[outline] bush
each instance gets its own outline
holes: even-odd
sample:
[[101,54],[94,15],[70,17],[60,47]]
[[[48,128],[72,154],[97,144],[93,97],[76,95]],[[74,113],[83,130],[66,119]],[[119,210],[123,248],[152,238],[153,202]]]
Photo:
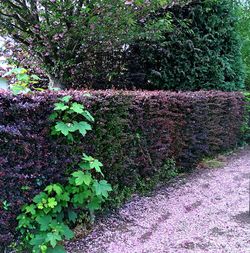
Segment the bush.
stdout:
[[238,16],[237,31],[240,35],[242,43],[241,51],[244,64],[246,77],[245,80],[245,85],[247,90],[250,90],[250,1],[248,0],[244,0],[246,1],[238,1],[237,16]]
[[132,46],[128,55],[128,79],[131,86],[153,90],[155,89],[176,90],[211,90],[215,89],[219,90],[230,91],[238,90],[244,88],[244,73],[240,50],[240,41],[235,27],[237,19],[233,2],[229,0],[217,1],[200,1],[198,0],[184,6],[175,5],[161,13],[159,13],[157,18],[161,17],[166,11],[173,17],[173,27],[172,32],[167,32],[164,39],[154,43],[143,40]]
[[[241,93],[206,92],[184,93],[158,92],[130,92],[109,91],[91,91],[91,97],[83,96],[83,92],[50,92],[15,96],[4,92],[0,93],[0,207],[0,244],[4,246],[15,238],[16,217],[20,212],[20,207],[25,203],[31,202],[32,198],[51,183],[57,182],[62,184],[66,183],[68,167],[82,159],[79,155],[82,150],[100,159],[104,164],[105,179],[111,183],[114,189],[112,199],[118,201],[120,196],[126,194],[123,189],[130,189],[134,190],[139,187],[142,180],[149,183],[154,179],[158,180],[162,177],[172,173],[173,165],[169,160],[175,160],[177,165],[187,169],[194,165],[202,158],[233,147],[237,144],[243,119],[243,111],[244,99]],[[55,138],[50,135],[51,122],[48,118],[58,97],[67,94],[73,95],[75,101],[82,102],[94,116],[96,122],[93,131],[89,134],[85,142],[78,146],[70,146],[60,137]]]

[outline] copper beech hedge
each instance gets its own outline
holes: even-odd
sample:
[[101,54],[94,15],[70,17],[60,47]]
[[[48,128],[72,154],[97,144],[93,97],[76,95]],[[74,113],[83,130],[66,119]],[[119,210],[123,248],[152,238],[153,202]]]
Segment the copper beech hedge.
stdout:
[[[47,185],[52,182],[65,182],[68,170],[68,166],[78,159],[79,149],[103,161],[105,178],[113,185],[117,185],[115,194],[119,194],[120,189],[136,185],[137,177],[150,179],[158,170],[162,169],[169,159],[174,159],[179,167],[189,169],[205,156],[209,156],[236,146],[240,137],[240,129],[243,123],[244,99],[242,93],[230,92],[205,91],[180,93],[157,91],[152,92],[144,91],[120,91],[109,90],[105,91],[88,91],[92,96],[83,96],[86,91],[45,92],[29,95],[14,96],[6,92],[0,92],[0,245],[8,245],[16,236],[16,217],[22,205],[28,202]],[[49,116],[53,109],[53,104],[59,96],[68,95],[72,95],[76,101],[82,102],[95,117],[95,121],[92,132],[88,133],[80,146],[76,146],[65,143],[64,138],[53,138],[50,134],[51,123]],[[4,205],[7,200],[8,206]]]

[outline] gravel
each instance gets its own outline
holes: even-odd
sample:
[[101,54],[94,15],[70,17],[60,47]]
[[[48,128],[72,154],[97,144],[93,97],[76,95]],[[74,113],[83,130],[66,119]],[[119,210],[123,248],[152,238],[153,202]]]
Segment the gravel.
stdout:
[[114,214],[100,220],[90,234],[84,238],[71,242],[67,244],[68,253],[185,253],[193,252],[197,253],[201,252],[226,253],[245,253],[250,252],[250,226],[249,203],[250,159],[250,149],[248,148],[228,158],[223,168],[207,169],[199,169],[187,176],[176,179],[171,184],[160,188],[153,192],[151,196],[143,197],[135,197]]

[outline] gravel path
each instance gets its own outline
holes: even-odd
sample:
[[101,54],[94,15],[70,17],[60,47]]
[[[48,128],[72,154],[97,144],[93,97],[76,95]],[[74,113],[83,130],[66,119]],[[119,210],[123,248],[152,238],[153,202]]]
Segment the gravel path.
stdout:
[[240,152],[229,159],[223,168],[199,170],[184,178],[180,178],[167,187],[163,187],[157,190],[149,197],[136,197],[122,208],[118,212],[118,213],[100,221],[92,233],[84,239],[69,243],[68,248],[68,253],[172,253],[205,252],[222,253],[226,252],[233,253],[245,253],[250,252],[250,217],[248,213],[249,207],[250,152],[250,148]]

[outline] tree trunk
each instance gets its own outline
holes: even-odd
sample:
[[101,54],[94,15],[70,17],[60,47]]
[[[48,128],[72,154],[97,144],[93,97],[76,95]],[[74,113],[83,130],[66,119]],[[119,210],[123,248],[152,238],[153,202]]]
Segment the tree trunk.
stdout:
[[49,88],[54,88],[65,89],[65,87],[64,82],[60,80],[61,79],[55,77],[54,75],[48,74],[49,80]]

